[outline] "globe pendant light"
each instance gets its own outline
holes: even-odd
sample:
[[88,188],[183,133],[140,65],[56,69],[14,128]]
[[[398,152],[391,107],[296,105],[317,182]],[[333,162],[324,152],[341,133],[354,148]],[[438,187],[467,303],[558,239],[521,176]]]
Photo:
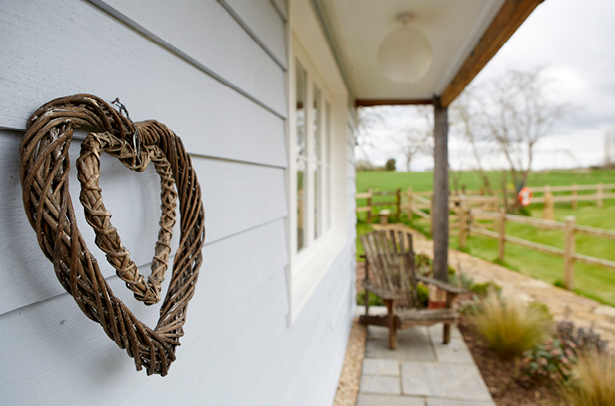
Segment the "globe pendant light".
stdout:
[[418,82],[428,71],[431,65],[432,59],[432,49],[430,44],[426,37],[420,31],[413,27],[408,26],[409,22],[414,19],[414,13],[404,13],[397,16],[398,20],[403,23],[403,27],[399,27],[386,36],[380,45],[378,51],[378,62],[383,73],[389,80],[395,83],[403,83],[412,84]]

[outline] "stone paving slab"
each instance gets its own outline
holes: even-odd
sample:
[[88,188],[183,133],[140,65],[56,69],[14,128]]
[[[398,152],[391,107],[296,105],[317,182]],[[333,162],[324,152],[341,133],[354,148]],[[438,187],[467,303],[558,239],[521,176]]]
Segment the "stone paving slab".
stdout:
[[398,360],[391,359],[369,358],[365,358],[363,365],[363,373],[370,375],[384,375],[399,376],[400,372],[400,366]]
[[[447,345],[442,344],[442,323],[428,327],[416,327],[398,332],[398,350],[388,350],[388,329],[376,326],[368,326],[366,349],[361,380],[359,397],[357,406],[488,406],[495,406],[489,392],[456,325],[451,330],[451,342]],[[378,312],[383,309],[373,309]]]
[[429,334],[425,327],[414,328],[402,331],[398,331],[398,350],[390,350],[388,346],[388,329],[377,326],[368,326],[368,334],[365,352],[365,357],[370,358],[423,361],[436,361],[436,357],[434,349],[430,342]]
[[[467,401],[446,399],[432,398],[427,398],[426,405],[429,406],[497,406],[493,401]],[[383,403],[382,406],[386,406]]]
[[401,394],[400,379],[399,377],[391,376],[384,376],[361,374],[360,392],[364,393],[379,394],[386,394],[399,395]]
[[423,397],[390,396],[382,395],[359,394],[357,406],[425,406],[425,401]]
[[477,367],[473,364],[454,364],[430,362],[401,362],[403,395],[420,395],[430,397],[442,397],[470,401],[491,401],[491,395],[483,380]]

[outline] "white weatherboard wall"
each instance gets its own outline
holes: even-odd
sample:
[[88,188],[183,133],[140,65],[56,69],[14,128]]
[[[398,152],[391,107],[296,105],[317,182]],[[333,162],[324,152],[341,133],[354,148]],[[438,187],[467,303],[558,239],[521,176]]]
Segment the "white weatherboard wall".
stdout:
[[[294,324],[288,325],[288,209],[286,137],[287,98],[286,79],[286,30],[287,6],[284,0],[133,0],[35,0],[24,2],[0,1],[0,257],[0,405],[137,405],[331,405],[336,389],[352,318],[354,295],[354,181],[352,123],[350,118],[347,137],[348,241]],[[195,295],[189,306],[185,333],[168,376],[162,378],[135,371],[133,360],[104,334],[102,327],[86,318],[73,300],[59,285],[50,262],[42,254],[22,208],[18,150],[22,134],[5,128],[23,129],[30,114],[49,99],[77,93],[92,93],[110,101],[119,96],[134,120],[157,119],[172,128],[182,139],[192,158],[203,191],[207,232],[203,263]],[[113,158],[103,158],[101,185],[113,222],[142,271],[147,274],[157,233],[159,212],[159,185],[153,167],[141,175],[128,170]],[[158,306],[146,307],[135,301],[94,246],[90,229],[81,218],[79,226],[113,290],[148,326],[156,325]],[[78,185],[73,172],[70,184],[75,203]],[[78,139],[70,150],[73,163],[78,151]]]

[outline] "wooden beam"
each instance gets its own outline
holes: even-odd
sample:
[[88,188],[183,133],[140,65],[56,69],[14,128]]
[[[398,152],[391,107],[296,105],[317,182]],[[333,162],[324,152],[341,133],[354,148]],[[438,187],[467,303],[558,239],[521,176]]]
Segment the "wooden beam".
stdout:
[[432,105],[432,99],[355,99],[355,107],[370,107],[374,106],[395,105]]
[[434,136],[435,140],[434,149],[434,185],[432,203],[433,208],[431,213],[432,223],[432,235],[434,243],[434,249],[433,270],[434,278],[448,283],[448,269],[449,209],[448,152],[448,108],[441,106],[439,98],[434,98]]
[[444,91],[441,96],[441,103],[443,107],[450,105],[455,99],[493,57],[519,27],[543,0],[506,0],[499,12],[480,40],[476,45],[460,69],[451,83]]

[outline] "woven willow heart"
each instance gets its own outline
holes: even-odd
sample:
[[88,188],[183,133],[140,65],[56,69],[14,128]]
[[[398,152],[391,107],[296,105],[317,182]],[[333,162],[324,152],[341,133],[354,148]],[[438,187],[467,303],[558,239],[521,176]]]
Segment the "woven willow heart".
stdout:
[[[28,121],[28,129],[20,146],[22,191],[25,211],[36,233],[42,251],[53,264],[60,283],[75,300],[85,315],[100,324],[108,336],[133,357],[138,371],[144,366],[148,374],[167,374],[183,331],[188,303],[193,295],[202,259],[201,250],[205,239],[204,216],[200,188],[190,159],[178,137],[164,125],[154,121],[134,123],[121,115],[100,98],[90,95],[77,95],[54,100],[39,108]],[[142,172],[152,160],[161,179],[162,215],[151,275],[146,282],[130,258],[110,220],[111,216],[105,208],[98,182],[100,174],[100,156],[103,151],[118,158],[129,169]],[[74,129],[82,126],[96,127],[103,132],[90,134],[83,143],[80,157],[77,162],[79,180],[82,185],[80,200],[84,206],[87,220],[96,233],[96,243],[106,254],[108,260],[138,299],[147,304],[156,303],[160,297],[160,288],[167,266],[177,198],[180,206],[180,242],[174,261],[171,283],[160,311],[160,317],[155,329],[151,329],[136,318],[120,299],[114,296],[78,229],[68,187],[68,174],[70,167],[68,152]]]

